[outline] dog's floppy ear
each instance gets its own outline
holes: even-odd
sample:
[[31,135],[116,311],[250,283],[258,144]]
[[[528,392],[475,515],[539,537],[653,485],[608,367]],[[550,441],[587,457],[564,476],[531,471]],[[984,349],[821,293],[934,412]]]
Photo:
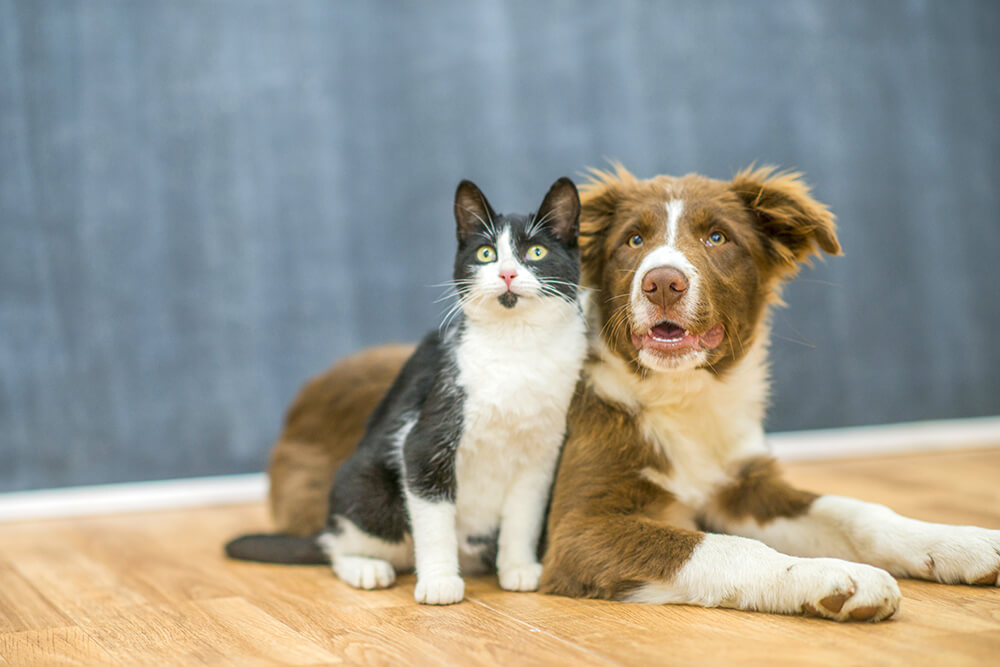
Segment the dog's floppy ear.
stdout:
[[795,266],[822,251],[831,255],[841,255],[841,247],[836,235],[835,217],[826,206],[812,197],[808,186],[798,172],[777,172],[775,167],[770,166],[758,168],[751,166],[738,173],[731,183],[731,188],[750,212],[757,227],[768,241],[772,255],[778,265],[784,265],[788,272],[794,272]]
[[579,242],[580,246],[583,272],[583,284],[590,286],[598,286],[605,258],[602,251],[604,238],[613,222],[626,187],[635,182],[635,178],[619,162],[612,162],[613,171],[593,168],[588,170],[589,180],[579,187],[581,203]]

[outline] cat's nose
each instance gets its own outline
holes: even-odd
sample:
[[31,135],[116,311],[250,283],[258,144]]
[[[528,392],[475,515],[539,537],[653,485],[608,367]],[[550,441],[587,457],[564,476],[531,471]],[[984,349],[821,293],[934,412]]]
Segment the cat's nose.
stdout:
[[508,289],[510,289],[511,284],[513,280],[517,275],[516,269],[501,269],[499,272],[500,277],[504,280]]

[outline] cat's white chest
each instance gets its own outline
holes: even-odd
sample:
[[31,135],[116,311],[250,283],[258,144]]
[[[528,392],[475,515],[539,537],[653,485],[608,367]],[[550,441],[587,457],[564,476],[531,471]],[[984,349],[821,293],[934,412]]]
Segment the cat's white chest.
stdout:
[[573,394],[586,348],[583,320],[579,318],[564,318],[558,325],[541,328],[469,327],[456,351],[460,385],[465,393],[462,436],[456,455],[456,519],[460,542],[466,537],[480,537],[492,534],[497,530],[508,489],[519,474],[531,467],[553,467],[564,437],[566,413]]

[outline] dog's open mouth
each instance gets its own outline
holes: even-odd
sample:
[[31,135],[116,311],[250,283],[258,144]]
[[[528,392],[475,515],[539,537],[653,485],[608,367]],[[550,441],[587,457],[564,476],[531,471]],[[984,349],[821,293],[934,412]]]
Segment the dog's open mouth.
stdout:
[[666,320],[656,324],[648,331],[644,333],[632,332],[632,342],[636,349],[650,349],[664,353],[686,352],[691,350],[714,349],[722,342],[724,335],[724,329],[722,325],[718,325],[701,334],[691,333],[678,324],[670,321]]

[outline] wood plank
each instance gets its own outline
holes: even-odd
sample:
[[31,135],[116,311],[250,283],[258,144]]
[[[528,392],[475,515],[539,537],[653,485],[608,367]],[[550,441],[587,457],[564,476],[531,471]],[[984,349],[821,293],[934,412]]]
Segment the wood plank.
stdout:
[[118,664],[112,655],[107,652],[84,631],[76,627],[67,627],[19,632],[8,632],[0,633],[0,656],[7,664],[20,666],[39,665],[63,665],[84,666]]
[[99,618],[115,613],[116,608],[144,603],[143,597],[122,583],[121,573],[92,560],[76,551],[70,545],[51,539],[40,545],[30,554],[9,561],[18,573],[32,584],[34,588],[65,615],[77,622],[84,620]]
[[72,625],[72,621],[47,599],[6,561],[0,561],[0,633],[17,632],[68,626]]
[[238,597],[159,605],[144,605],[122,608],[117,615],[86,626],[87,633],[119,663],[132,665],[195,664],[326,664],[340,662],[337,658],[308,639]]
[[[469,601],[457,605],[429,608],[415,604],[387,608],[350,610],[337,614],[325,614],[320,621],[342,629],[331,638],[333,650],[350,662],[364,664],[448,664],[458,662],[464,665],[547,665],[556,664],[607,665],[609,661],[569,640],[555,637],[518,619],[500,614]],[[404,582],[400,585],[412,594],[412,582]]]

